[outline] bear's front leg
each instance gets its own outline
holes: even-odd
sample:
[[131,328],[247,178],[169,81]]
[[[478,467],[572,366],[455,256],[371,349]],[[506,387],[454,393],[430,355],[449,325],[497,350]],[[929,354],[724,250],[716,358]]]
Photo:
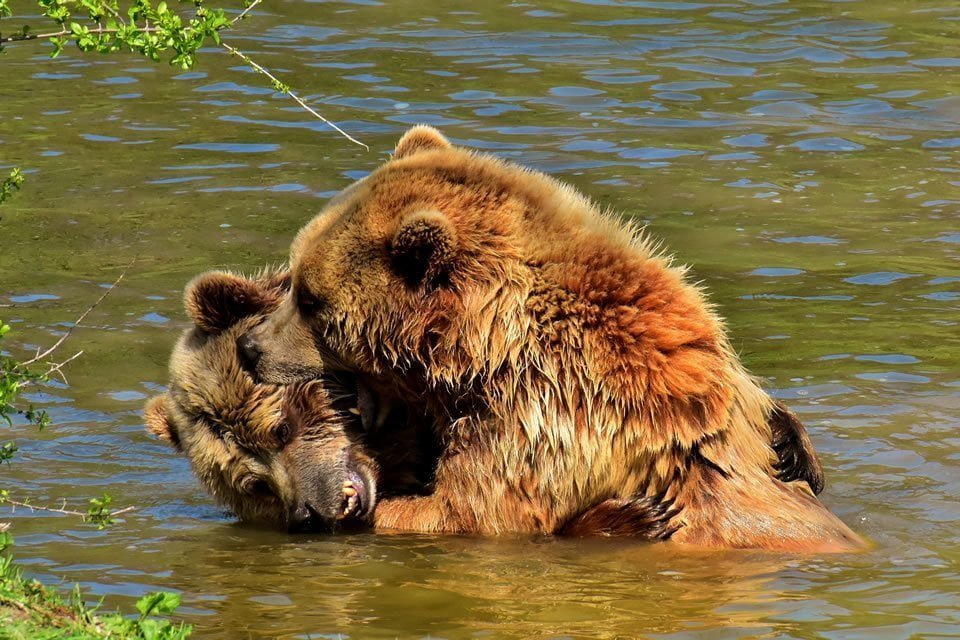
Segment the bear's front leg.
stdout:
[[472,465],[477,463],[488,464],[485,460],[473,460],[478,456],[472,452],[466,452],[462,455],[450,455],[448,451],[438,462],[433,481],[433,491],[428,495],[406,495],[386,498],[376,504],[373,517],[375,529],[379,531],[390,530],[429,533],[478,533],[478,523],[485,519],[479,516],[485,509],[485,499],[490,494],[478,484],[483,474],[478,475]]
[[379,531],[393,530],[432,533],[465,533],[493,535],[506,532],[515,533],[551,533],[556,526],[556,519],[550,511],[550,500],[530,491],[521,490],[515,483],[503,481],[510,471],[497,468],[495,460],[480,452],[464,450],[459,454],[441,460],[436,473],[433,493],[425,496],[404,496],[385,499],[376,505],[373,519],[375,528]]
[[402,531],[428,533],[457,533],[472,532],[474,529],[442,493],[426,496],[406,496],[387,499],[377,504],[374,515],[374,526],[377,531]]

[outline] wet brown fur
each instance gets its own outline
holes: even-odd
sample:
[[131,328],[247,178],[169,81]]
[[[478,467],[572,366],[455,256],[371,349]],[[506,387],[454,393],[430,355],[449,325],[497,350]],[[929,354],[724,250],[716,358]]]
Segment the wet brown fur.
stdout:
[[443,532],[557,532],[592,508],[600,525],[612,507],[659,496],[670,503],[668,523],[659,524],[673,542],[716,547],[743,547],[795,551],[847,551],[861,548],[863,542],[815,498],[816,473],[778,479],[773,434],[800,433],[791,442],[800,464],[820,469],[799,420],[794,424],[741,366],[727,339],[722,322],[697,287],[635,228],[600,210],[572,188],[545,175],[450,145],[437,131],[419,126],[401,140],[393,159],[340,195],[298,234],[291,251],[293,294],[252,333],[265,352],[256,369],[263,379],[287,383],[331,365],[365,373],[405,397],[417,398],[434,418],[445,444],[432,495],[382,501],[376,512],[377,528]]
[[285,527],[290,513],[307,502],[324,514],[339,513],[347,458],[376,474],[377,466],[362,447],[345,433],[343,417],[333,408],[328,391],[318,380],[283,386],[256,383],[243,368],[237,352],[237,338],[261,321],[264,314],[276,308],[290,285],[287,272],[268,272],[252,278],[214,271],[197,277],[186,287],[185,306],[195,326],[184,333],[171,356],[169,392],[151,399],[144,412],[147,429],[188,457],[199,481],[217,500],[244,521]]

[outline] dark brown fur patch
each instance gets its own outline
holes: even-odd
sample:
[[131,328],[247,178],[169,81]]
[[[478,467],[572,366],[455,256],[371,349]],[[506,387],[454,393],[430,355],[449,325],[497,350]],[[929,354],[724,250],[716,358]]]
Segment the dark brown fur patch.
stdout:
[[784,482],[799,480],[806,481],[815,495],[820,494],[824,487],[825,481],[821,465],[805,428],[796,415],[780,402],[775,402],[769,421],[772,433],[772,444],[778,459],[774,466],[777,472],[777,478]]
[[672,499],[666,499],[663,493],[655,496],[634,497],[627,499],[609,499],[575,517],[563,525],[558,532],[561,535],[573,537],[631,537],[649,541],[661,541],[669,539],[680,526],[670,523],[681,510]]
[[218,333],[233,325],[242,318],[269,312],[278,305],[284,291],[289,285],[289,278],[288,274],[274,275],[266,282],[255,281],[223,272],[208,272],[197,277],[186,286],[185,305],[188,315],[202,330],[214,333]]
[[456,234],[450,223],[441,213],[429,210],[416,212],[405,217],[392,240],[390,251],[394,266],[401,275],[413,286],[425,281],[436,283],[445,279],[454,259],[456,240]]

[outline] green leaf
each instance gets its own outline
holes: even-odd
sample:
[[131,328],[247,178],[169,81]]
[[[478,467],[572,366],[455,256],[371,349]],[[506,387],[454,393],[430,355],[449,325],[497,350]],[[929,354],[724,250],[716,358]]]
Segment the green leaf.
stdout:
[[4,552],[14,545],[14,539],[12,534],[8,531],[0,532],[0,552]]
[[19,449],[17,445],[13,442],[8,442],[3,444],[0,448],[0,463],[6,462],[9,463]]
[[20,168],[16,167],[11,170],[8,176],[0,184],[0,204],[12,197],[13,192],[19,190],[25,179]]
[[156,613],[167,615],[172,614],[181,603],[181,595],[170,592],[156,592],[145,595],[136,604],[136,608],[141,614],[140,620],[142,621],[147,617]]
[[63,37],[54,37],[49,40],[53,46],[53,49],[50,54],[50,58],[56,58],[63,52],[66,41]]

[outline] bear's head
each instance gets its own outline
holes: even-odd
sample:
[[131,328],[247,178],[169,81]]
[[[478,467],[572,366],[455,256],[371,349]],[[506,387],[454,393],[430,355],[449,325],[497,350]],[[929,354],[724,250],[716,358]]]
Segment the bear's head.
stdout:
[[329,530],[369,522],[376,498],[377,465],[358,442],[360,427],[355,406],[342,403],[354,394],[339,393],[337,380],[328,378],[284,386],[256,383],[242,366],[236,339],[260,323],[265,314],[275,309],[290,288],[287,273],[266,273],[251,279],[217,271],[197,276],[186,288],[185,307],[195,325],[184,333],[175,349],[170,364],[171,380],[168,392],[149,400],[145,412],[146,428],[188,458],[199,481],[220,502],[244,521],[283,527],[291,531]]
[[[529,291],[530,238],[540,241],[538,251],[565,250],[570,226],[548,221],[543,229],[534,212],[543,207],[582,217],[585,199],[549,177],[450,144],[437,130],[421,125],[408,131],[399,142],[391,160],[335,197],[298,235],[291,246],[292,294],[244,339],[244,356],[259,379],[280,384],[318,376],[324,369],[388,375],[392,381],[410,382],[413,389],[420,388],[418,377],[426,377],[437,387],[461,387],[464,380],[484,378],[506,359],[515,357],[530,322],[523,310]],[[563,235],[566,244],[550,240]]]

